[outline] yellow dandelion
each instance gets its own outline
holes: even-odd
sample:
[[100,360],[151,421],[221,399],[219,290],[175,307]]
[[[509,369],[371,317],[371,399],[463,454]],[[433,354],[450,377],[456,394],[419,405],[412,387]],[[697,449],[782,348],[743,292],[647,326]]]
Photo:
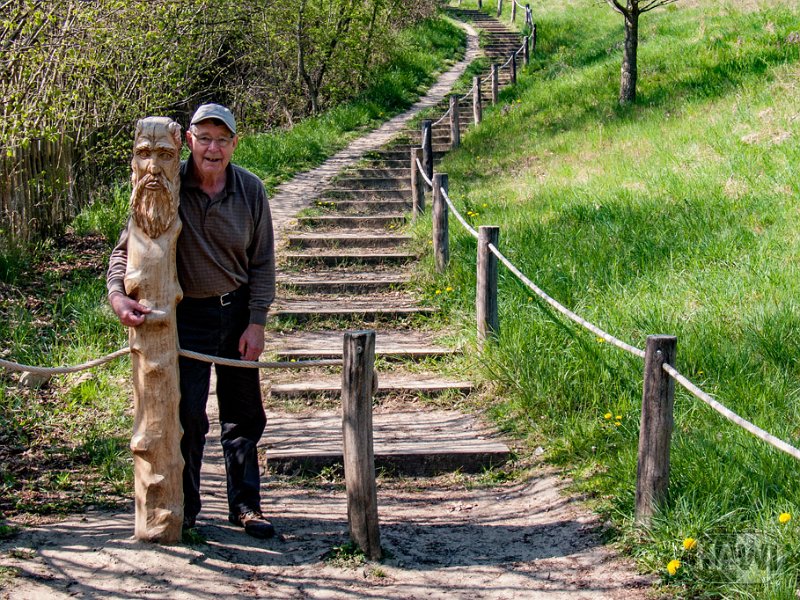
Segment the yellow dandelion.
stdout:
[[482,204],[482,208],[487,208],[488,206],[488,204],[484,203]]
[[667,565],[667,570],[670,575],[673,576],[677,573],[678,570],[681,566],[681,562],[676,559],[672,559]]
[[613,416],[611,412],[608,412],[604,414],[604,418],[607,420],[610,420],[612,417]]
[[616,420],[621,420],[623,418],[622,415],[616,415]]
[[446,287],[445,291],[448,292],[454,291],[452,290],[454,289],[450,286]]
[[604,343],[605,341],[605,339],[601,337],[597,337],[596,339],[597,343]]
[[697,545],[697,541],[693,538],[692,537],[688,537],[683,540],[683,548],[688,551],[695,549]]
[[788,523],[792,518],[791,514],[787,512],[784,512],[779,515],[778,519],[779,523],[784,524]]
[[435,294],[439,295],[440,294],[443,292],[439,289],[438,288],[435,292]]
[[621,426],[621,422],[617,421],[613,424],[617,427]]

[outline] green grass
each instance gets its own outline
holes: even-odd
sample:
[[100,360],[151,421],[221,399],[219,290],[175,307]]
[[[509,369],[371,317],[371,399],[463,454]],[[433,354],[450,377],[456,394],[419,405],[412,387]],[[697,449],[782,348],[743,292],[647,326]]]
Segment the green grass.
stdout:
[[445,19],[432,19],[399,34],[391,47],[393,55],[388,65],[377,72],[368,88],[352,101],[334,108],[322,115],[304,120],[289,130],[280,130],[242,137],[233,160],[252,171],[264,180],[269,191],[298,172],[318,165],[353,139],[410,106],[434,81],[436,72],[463,54],[465,35],[462,30]]
[[[641,24],[639,102],[626,110],[617,105],[622,34],[621,18],[602,3],[574,0],[533,8],[540,36],[537,52],[516,89],[503,91],[500,108],[485,110],[483,126],[464,135],[461,149],[446,158],[438,170],[449,174],[450,194],[474,225],[499,225],[501,250],[542,289],[590,321],[642,349],[648,334],[678,335],[678,369],[739,414],[794,445],[800,444],[800,346],[798,173],[800,123],[798,119],[798,2],[687,1],[642,16]],[[677,391],[669,499],[649,531],[639,531],[632,522],[643,364],[555,314],[500,266],[500,343],[479,361],[486,378],[495,381],[493,413],[502,428],[546,450],[548,459],[567,468],[582,491],[618,526],[620,543],[682,596],[794,598],[798,586],[800,494],[796,462],[733,425],[684,392]],[[445,275],[435,276],[428,260],[421,275],[429,297],[448,286],[454,289],[441,302],[467,339],[474,339],[475,243],[451,217],[451,267]],[[722,540],[755,531],[759,543],[782,557],[771,573],[759,569],[752,555],[722,552]],[[666,564],[676,557],[684,563],[674,578],[666,574]],[[694,554],[681,548],[685,536],[699,540]],[[429,234],[429,225],[422,222],[415,231],[420,241]],[[776,521],[782,511],[796,516],[786,525]]]

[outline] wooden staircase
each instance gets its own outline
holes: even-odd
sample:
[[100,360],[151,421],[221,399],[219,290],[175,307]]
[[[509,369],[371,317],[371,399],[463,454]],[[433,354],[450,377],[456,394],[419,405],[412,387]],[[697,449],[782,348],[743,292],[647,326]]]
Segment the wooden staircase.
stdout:
[[[429,400],[440,395],[468,395],[474,386],[467,378],[447,379],[424,367],[461,351],[435,341],[436,334],[426,329],[426,318],[438,310],[419,301],[409,283],[410,264],[418,259],[404,230],[411,208],[409,149],[420,144],[420,131],[408,129],[379,151],[370,152],[362,163],[338,176],[309,210],[297,217],[296,228],[286,236],[286,247],[279,250],[279,294],[269,314],[283,328],[269,337],[266,353],[277,360],[303,360],[341,357],[344,330],[375,328],[378,387],[374,419],[376,465],[393,473],[430,474],[448,470],[477,471],[508,460],[509,450],[493,431],[471,415],[431,409],[421,399]],[[315,471],[341,461],[341,417],[332,411],[315,409],[315,400],[337,398],[342,389],[339,369],[306,370],[271,373],[270,408],[264,441],[268,467],[275,472]],[[471,22],[487,31],[486,55],[500,58],[519,48],[520,37],[481,12],[461,10],[452,13]],[[434,161],[450,149],[449,119],[433,128]],[[284,412],[281,403],[289,399],[305,399],[307,409],[301,414]],[[471,100],[461,102],[459,118],[463,130],[473,123]],[[446,97],[438,104],[443,114],[447,107]],[[491,91],[485,86],[486,103],[491,101]]]

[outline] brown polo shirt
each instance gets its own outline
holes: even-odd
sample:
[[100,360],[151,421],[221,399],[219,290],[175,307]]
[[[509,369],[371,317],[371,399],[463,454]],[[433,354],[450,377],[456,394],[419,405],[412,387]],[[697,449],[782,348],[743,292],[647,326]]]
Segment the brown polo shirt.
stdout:
[[[226,188],[212,199],[201,190],[193,171],[194,164],[190,159],[181,164],[180,216],[182,227],[177,246],[177,275],[185,297],[204,298],[221,295],[245,285],[250,289],[250,323],[265,324],[267,311],[275,296],[275,272],[274,241],[271,216],[264,186],[256,176],[245,169],[229,163],[226,172]],[[127,258],[127,243],[128,233],[126,227],[111,255],[107,277],[108,294],[116,291],[124,293],[124,277]]]

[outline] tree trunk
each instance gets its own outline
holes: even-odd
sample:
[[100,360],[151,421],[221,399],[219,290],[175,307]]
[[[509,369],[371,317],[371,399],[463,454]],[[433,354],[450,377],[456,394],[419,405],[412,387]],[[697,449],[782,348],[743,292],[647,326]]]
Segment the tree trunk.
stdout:
[[621,75],[621,81],[619,99],[620,105],[627,105],[636,101],[637,66],[638,34],[638,23],[639,13],[638,8],[635,3],[629,1],[628,11],[624,14],[625,24],[625,37]]

